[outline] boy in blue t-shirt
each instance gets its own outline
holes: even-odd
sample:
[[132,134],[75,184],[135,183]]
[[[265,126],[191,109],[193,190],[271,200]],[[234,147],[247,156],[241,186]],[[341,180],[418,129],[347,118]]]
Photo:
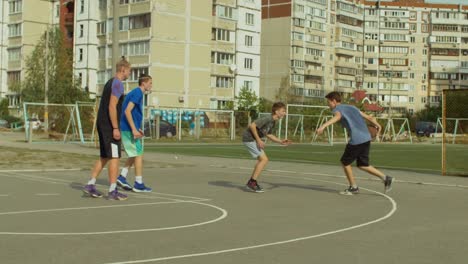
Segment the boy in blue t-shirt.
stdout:
[[[143,156],[142,138],[144,135],[142,128],[141,129],[143,114],[143,101],[144,93],[150,91],[152,87],[152,77],[144,74],[139,77],[139,86],[127,94],[123,103],[122,112],[120,123],[122,142],[128,157],[125,166],[122,170],[120,175],[117,179],[117,184],[125,190],[132,190],[135,192],[151,192],[152,189],[144,185],[142,178]],[[135,182],[133,187],[128,183],[126,178],[128,174],[128,170],[133,164],[135,167]]]
[[386,175],[374,167],[369,165],[369,154],[371,137],[367,127],[366,120],[372,123],[377,129],[377,137],[382,128],[375,118],[362,112],[354,106],[345,104],[341,104],[341,95],[337,92],[331,92],[325,96],[329,107],[334,114],[334,117],[322,125],[317,131],[318,134],[322,134],[325,128],[339,121],[341,121],[342,126],[345,127],[350,135],[350,139],[341,158],[341,162],[350,185],[347,189],[339,193],[346,195],[350,195],[359,193],[359,189],[356,184],[351,165],[356,159],[358,168],[378,177],[383,181],[385,193],[391,190],[391,186],[394,178]]

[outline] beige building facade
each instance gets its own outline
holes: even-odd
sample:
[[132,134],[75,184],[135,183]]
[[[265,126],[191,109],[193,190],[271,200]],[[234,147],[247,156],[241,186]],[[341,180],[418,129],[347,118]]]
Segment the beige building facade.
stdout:
[[59,6],[58,1],[46,1],[39,0],[35,1],[15,0],[1,0],[0,5],[0,98],[7,98],[9,101],[9,108],[14,112],[15,108],[20,112],[20,93],[17,84],[25,79],[25,71],[26,67],[25,62],[26,58],[30,55],[39,40],[46,30],[48,25],[57,24],[59,16],[58,10]]
[[277,95],[280,88],[287,88],[291,94],[305,98],[321,98],[330,91],[339,91],[349,97],[355,90],[365,90],[368,97],[372,102],[378,102],[384,107],[386,115],[402,115],[423,109],[427,105],[439,105],[442,89],[468,89],[467,61],[468,49],[468,6],[441,4],[429,4],[419,0],[407,1],[354,1],[296,0],[292,1],[280,0],[262,0],[262,42],[271,44],[262,47],[261,80],[261,95],[273,100]]

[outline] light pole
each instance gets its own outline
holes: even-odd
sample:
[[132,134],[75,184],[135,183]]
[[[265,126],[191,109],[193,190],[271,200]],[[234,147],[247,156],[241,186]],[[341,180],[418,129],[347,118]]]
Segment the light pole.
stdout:
[[51,23],[50,18],[53,17],[53,4],[58,0],[42,0],[40,1],[45,1],[51,4],[50,12],[51,14],[48,21],[46,29],[45,51],[45,70],[44,91],[44,105],[45,103],[44,112],[44,131],[48,133],[48,125],[49,121],[48,114],[48,97],[49,75],[48,55],[49,51],[49,27]]

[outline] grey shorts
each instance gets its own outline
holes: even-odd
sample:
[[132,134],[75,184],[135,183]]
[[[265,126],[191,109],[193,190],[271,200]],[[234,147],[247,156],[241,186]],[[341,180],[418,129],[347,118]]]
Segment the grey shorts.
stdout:
[[252,157],[256,159],[263,154],[264,154],[264,152],[263,150],[258,148],[257,143],[254,141],[250,141],[252,142],[243,142],[243,143],[246,147],[248,151],[252,156]]

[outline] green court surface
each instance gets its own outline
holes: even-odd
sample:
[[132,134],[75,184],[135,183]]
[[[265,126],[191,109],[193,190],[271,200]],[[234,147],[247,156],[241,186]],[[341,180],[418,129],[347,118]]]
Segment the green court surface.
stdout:
[[[381,144],[372,144],[370,156],[371,164],[377,167],[397,169],[412,171],[417,171],[435,174],[440,174],[441,170],[441,144]],[[286,147],[275,144],[267,145],[265,150],[271,161],[280,161],[337,165],[344,150],[344,145],[342,144],[331,146],[304,144],[297,144]],[[250,159],[251,157],[243,146],[239,144],[228,144],[224,145],[216,144],[182,144],[171,144],[155,145],[147,144],[146,149],[147,152],[158,152],[179,155],[189,155],[211,157],[217,157]],[[468,145],[449,145],[447,147],[447,171],[453,175],[463,175],[468,176]]]

